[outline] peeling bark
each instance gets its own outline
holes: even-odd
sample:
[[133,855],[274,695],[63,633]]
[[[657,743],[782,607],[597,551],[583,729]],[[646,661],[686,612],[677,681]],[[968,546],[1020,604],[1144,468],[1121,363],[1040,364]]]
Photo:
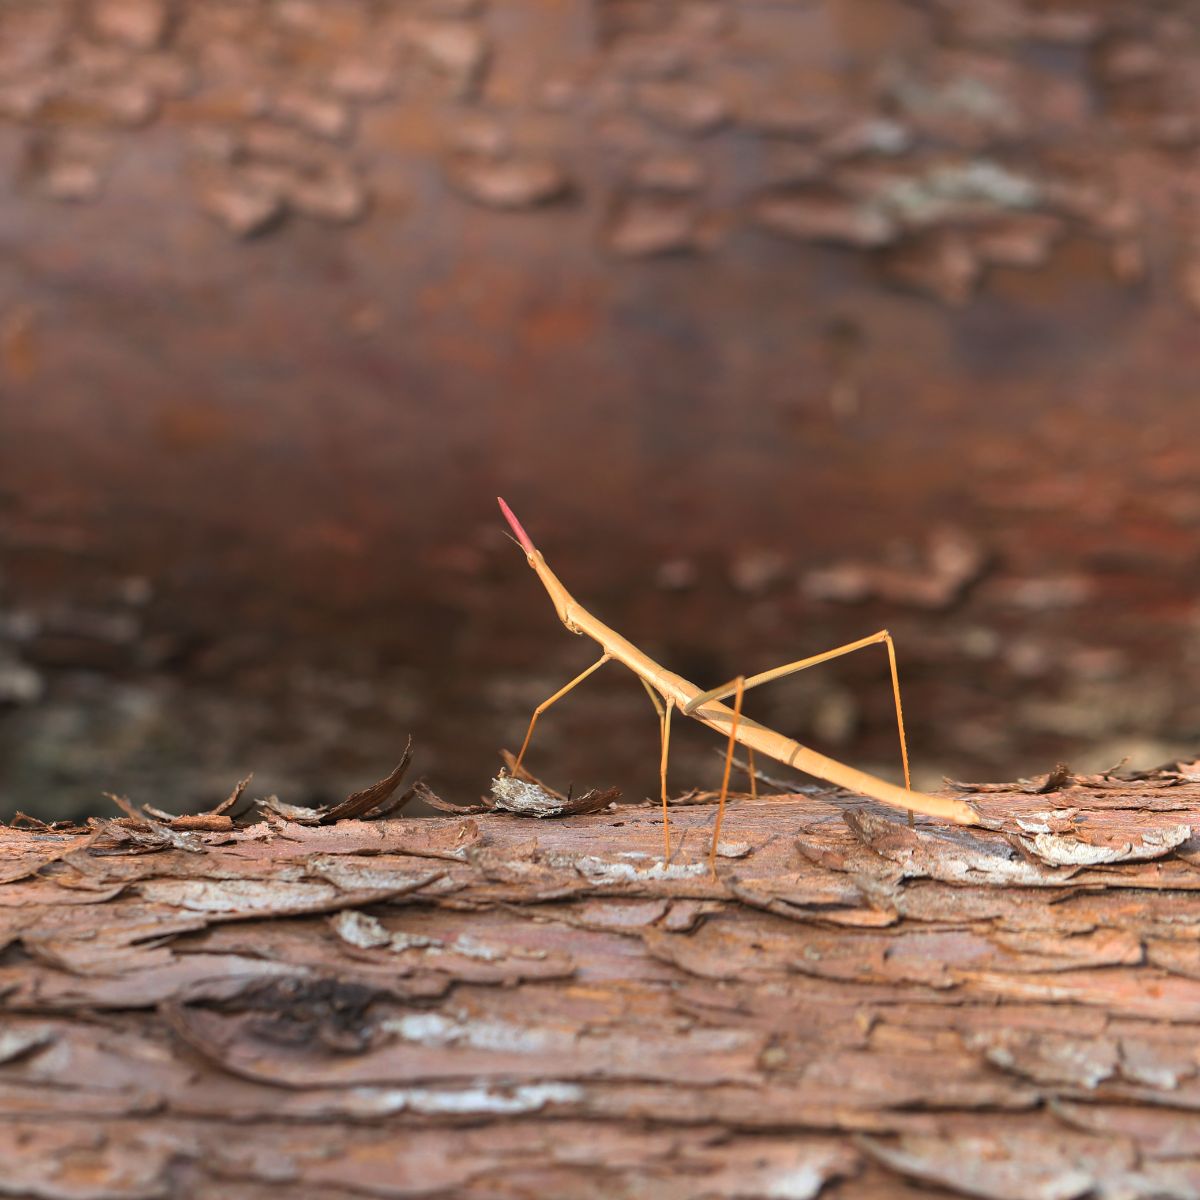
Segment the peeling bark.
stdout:
[[1200,865],[1200,786],[1176,771],[1132,780],[1058,778],[1057,789],[975,793],[986,827],[966,831],[923,821],[911,830],[875,806],[840,792],[736,800],[726,816],[731,848],[711,878],[705,859],[715,806],[689,802],[672,815],[683,842],[664,865],[658,812],[631,805],[541,822],[502,813],[315,823],[263,809],[249,823],[167,837],[140,816],[78,828],[0,829],[0,1192],[49,1200],[215,1197],[856,1197],[942,1194],[990,1197],[1188,1197],[1200,1194]]

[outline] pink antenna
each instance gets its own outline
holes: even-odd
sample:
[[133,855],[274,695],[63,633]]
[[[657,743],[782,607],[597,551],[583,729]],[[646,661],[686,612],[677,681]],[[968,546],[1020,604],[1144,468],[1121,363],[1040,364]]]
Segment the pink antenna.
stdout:
[[497,497],[500,508],[504,516],[526,553],[532,555],[536,553],[533,543],[517,518],[503,498]]

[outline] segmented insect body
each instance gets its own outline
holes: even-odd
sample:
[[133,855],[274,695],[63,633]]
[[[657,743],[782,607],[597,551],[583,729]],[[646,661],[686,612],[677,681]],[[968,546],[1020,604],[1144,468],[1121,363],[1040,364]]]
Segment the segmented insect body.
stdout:
[[[591,638],[603,650],[599,659],[535,709],[512,774],[518,774],[538,718],[544,711],[609,661],[615,660],[630,669],[643,682],[659,714],[662,748],[660,771],[664,832],[664,854],[670,854],[666,785],[671,719],[675,709],[726,736],[728,747],[721,805],[723,811],[732,750],[735,743],[813,776],[911,813],[921,813],[965,825],[978,825],[979,816],[967,803],[898,786],[824,755],[740,714],[742,695],[747,689],[874,643],[886,645],[891,665],[906,780],[908,772],[894,648],[886,630],[854,643],[747,678],[741,677],[708,692],[658,663],[582,606],[554,574],[508,505],[500,498],[499,505],[526,557],[553,602],[558,617],[568,630]],[[736,705],[731,709],[721,701],[732,694]],[[719,817],[711,848],[715,854]]]

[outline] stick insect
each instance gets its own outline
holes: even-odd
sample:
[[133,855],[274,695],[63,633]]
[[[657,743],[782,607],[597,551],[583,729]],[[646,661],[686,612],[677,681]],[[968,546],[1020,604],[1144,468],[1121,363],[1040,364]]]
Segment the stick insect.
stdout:
[[[726,798],[735,743],[746,747],[752,792],[755,780],[753,755],[756,751],[813,776],[900,809],[924,814],[966,825],[979,824],[978,814],[964,802],[911,790],[905,736],[894,645],[887,631],[750,676],[739,676],[725,685],[705,691],[664,667],[584,608],[560,582],[505,501],[498,497],[500,508],[529,562],[553,602],[558,618],[570,632],[591,638],[603,651],[597,660],[534,709],[521,749],[514,762],[512,776],[518,776],[539,716],[612,659],[629,668],[642,682],[659,717],[661,743],[660,778],[665,860],[671,856],[667,785],[671,722],[675,710],[728,737],[720,799],[709,858],[713,868]],[[754,687],[878,643],[886,647],[891,673],[905,782],[903,788],[821,754],[784,735],[741,715],[744,693]],[[734,696],[733,708],[721,702]]]

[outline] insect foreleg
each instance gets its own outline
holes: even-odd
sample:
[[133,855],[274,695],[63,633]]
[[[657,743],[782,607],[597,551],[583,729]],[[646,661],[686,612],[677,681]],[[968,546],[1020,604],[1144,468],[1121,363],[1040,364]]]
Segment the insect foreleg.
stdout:
[[594,663],[534,709],[522,746],[513,766],[512,775],[515,779],[519,774],[523,758],[528,748],[535,726],[540,715],[561,698],[572,690],[612,658],[606,652]]

